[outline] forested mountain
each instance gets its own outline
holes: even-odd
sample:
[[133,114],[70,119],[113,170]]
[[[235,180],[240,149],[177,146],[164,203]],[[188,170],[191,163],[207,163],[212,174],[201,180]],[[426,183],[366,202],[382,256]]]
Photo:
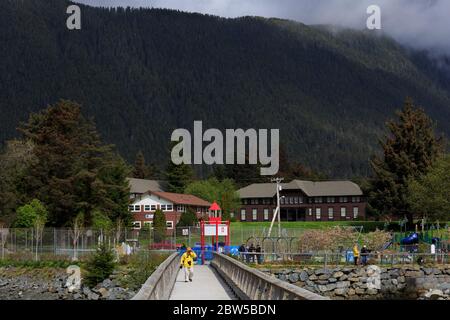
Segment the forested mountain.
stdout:
[[18,135],[16,128],[29,114],[61,99],[70,99],[82,104],[83,114],[93,117],[105,141],[115,144],[123,157],[132,162],[137,152],[142,150],[147,160],[163,164],[167,162],[170,134],[176,128],[191,128],[194,120],[203,120],[204,128],[280,128],[281,140],[290,158],[331,176],[341,178],[368,174],[368,158],[378,149],[378,139],[383,132],[384,123],[403,103],[407,96],[411,96],[438,124],[438,130],[450,134],[450,90],[449,61],[429,59],[426,53],[408,50],[390,39],[369,31],[334,30],[326,26],[311,26],[283,20],[248,17],[230,19],[159,9],[107,9],[82,6],[82,30],[70,32],[66,27],[67,0],[1,0],[0,8],[0,142]]

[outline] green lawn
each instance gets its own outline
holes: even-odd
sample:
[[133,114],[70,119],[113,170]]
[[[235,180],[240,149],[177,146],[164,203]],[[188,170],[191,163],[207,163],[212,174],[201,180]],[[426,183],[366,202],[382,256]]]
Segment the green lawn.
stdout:
[[[382,230],[384,226],[384,222],[364,221],[336,221],[312,222],[298,221],[296,222],[281,222],[281,227],[286,229],[290,228],[309,229],[321,229],[328,228],[336,226],[363,226],[365,231],[372,231],[377,227]],[[231,222],[231,229],[245,229],[266,228],[270,227],[270,222]],[[278,224],[276,222],[273,227],[276,228]]]

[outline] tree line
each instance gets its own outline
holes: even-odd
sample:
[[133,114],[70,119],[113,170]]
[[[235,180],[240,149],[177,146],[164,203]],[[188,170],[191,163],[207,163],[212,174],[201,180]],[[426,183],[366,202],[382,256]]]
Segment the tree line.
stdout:
[[[134,164],[130,165],[116,152],[114,146],[103,143],[93,120],[83,117],[79,103],[63,100],[39,112],[30,114],[29,119],[17,128],[22,137],[8,141],[0,156],[0,222],[17,227],[31,227],[36,225],[65,226],[81,223],[107,229],[118,223],[130,226],[132,217],[128,210],[129,201],[129,186],[126,178],[132,176],[136,178],[166,180],[169,192],[192,194],[211,202],[216,201],[221,206],[225,220],[230,218],[230,213],[240,206],[237,189],[251,183],[268,182],[266,177],[260,178],[258,165],[216,165],[206,179],[197,178],[192,165],[175,165],[169,160],[165,168],[161,170],[155,164],[146,162],[143,152],[138,152]],[[416,106],[411,99],[407,99],[395,118],[386,123],[386,135],[379,140],[382,152],[373,156],[369,162],[374,174],[362,179],[355,178],[361,185],[368,199],[368,215],[374,219],[399,219],[405,217],[412,223],[414,218],[424,218],[443,221],[449,220],[450,200],[450,156],[446,152],[446,142],[442,135],[436,135],[436,124],[428,117],[423,108]],[[291,179],[323,180],[327,177],[289,160],[282,147],[280,151],[280,176]],[[181,218],[179,226],[193,225],[196,221],[195,213],[188,210]],[[164,213],[160,212],[155,215],[155,224],[165,226]]]

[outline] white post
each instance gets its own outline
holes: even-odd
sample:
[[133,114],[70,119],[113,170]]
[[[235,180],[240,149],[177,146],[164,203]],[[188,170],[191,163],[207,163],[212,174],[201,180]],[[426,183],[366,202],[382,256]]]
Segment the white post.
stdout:
[[284,179],[282,178],[276,178],[271,180],[276,182],[277,206],[271,222],[271,224],[268,233],[268,237],[270,237],[274,222],[275,222],[276,217],[278,217],[278,236],[281,237],[281,231],[280,212],[280,198],[279,194],[280,188],[280,182]]

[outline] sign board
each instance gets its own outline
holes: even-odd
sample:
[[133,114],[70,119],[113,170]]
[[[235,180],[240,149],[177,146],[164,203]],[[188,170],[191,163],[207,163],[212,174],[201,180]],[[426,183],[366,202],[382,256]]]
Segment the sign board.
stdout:
[[147,219],[153,219],[154,218],[154,214],[146,214],[145,217]]
[[[205,224],[204,228],[205,233],[203,234],[206,236],[215,236],[216,234],[216,225],[214,224]],[[219,224],[218,227],[218,235],[221,236],[227,236],[228,234],[228,226],[225,224]]]
[[189,229],[187,228],[183,228],[182,231],[182,235],[184,236],[188,236],[189,234]]

